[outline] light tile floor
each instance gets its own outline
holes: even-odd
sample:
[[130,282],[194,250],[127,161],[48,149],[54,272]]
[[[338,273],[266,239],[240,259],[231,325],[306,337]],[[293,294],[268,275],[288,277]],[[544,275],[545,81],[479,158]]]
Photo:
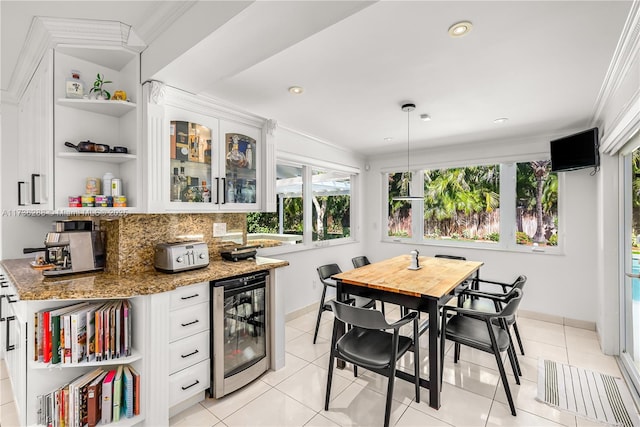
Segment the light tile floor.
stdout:
[[[447,346],[441,408],[437,411],[428,406],[428,390],[423,390],[420,403],[416,403],[412,384],[400,380],[396,381],[391,419],[392,426],[560,426],[583,427],[599,425],[550,407],[535,400],[538,358],[546,358],[618,376],[622,376],[614,358],[601,353],[595,332],[521,317],[518,321],[527,356],[518,355],[522,370],[521,385],[516,385],[513,376],[509,376],[511,389],[518,412],[516,418],[511,415],[493,356],[463,346],[459,364],[453,364],[452,345]],[[373,426],[382,425],[387,379],[361,369],[356,379],[351,369],[335,370],[329,411],[323,410],[332,314],[325,311],[316,345],[312,344],[316,313],[310,313],[286,323],[286,360],[284,368],[276,372],[269,372],[248,386],[219,400],[208,399],[178,414],[169,420],[171,426]],[[8,427],[17,425],[14,402],[10,400],[10,386],[4,366],[0,362],[0,426]],[[427,358],[426,336],[422,336],[421,357],[425,371]],[[399,318],[398,308],[387,307],[387,318]],[[411,370],[412,356],[407,356],[400,364]],[[505,369],[510,373],[508,362]]]

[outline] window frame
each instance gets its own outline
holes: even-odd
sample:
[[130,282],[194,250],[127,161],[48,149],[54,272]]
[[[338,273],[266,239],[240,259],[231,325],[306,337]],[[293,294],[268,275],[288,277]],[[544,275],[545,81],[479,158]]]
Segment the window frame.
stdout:
[[[398,237],[388,236],[388,224],[389,208],[387,203],[389,187],[388,174],[403,172],[402,167],[380,169],[381,177],[383,184],[381,189],[382,195],[381,224],[386,224],[381,229],[381,242],[386,243],[400,243],[439,247],[457,247],[471,249],[492,250],[525,253],[530,253],[559,255],[564,254],[564,237],[563,226],[566,222],[563,211],[565,180],[564,174],[558,173],[558,245],[541,247],[518,245],[516,241],[516,164],[539,160],[549,160],[549,154],[538,154],[533,153],[521,156],[485,159],[477,161],[447,162],[412,167],[411,195],[424,196],[424,170],[461,168],[475,166],[500,165],[500,241],[496,243],[433,239],[424,238],[424,204],[421,200],[411,201],[412,219],[412,237]],[[415,221],[416,217],[422,220]]]
[[[290,153],[280,153],[276,154],[276,164],[284,164],[302,167],[303,173],[302,191],[303,195],[303,236],[302,243],[291,245],[285,245],[258,249],[258,255],[273,255],[289,253],[325,247],[336,246],[357,242],[359,230],[359,198],[360,168],[315,159]],[[336,239],[313,241],[312,235],[313,231],[312,216],[313,208],[312,193],[312,173],[313,169],[323,169],[350,174],[350,236]],[[275,185],[275,181],[271,185]]]

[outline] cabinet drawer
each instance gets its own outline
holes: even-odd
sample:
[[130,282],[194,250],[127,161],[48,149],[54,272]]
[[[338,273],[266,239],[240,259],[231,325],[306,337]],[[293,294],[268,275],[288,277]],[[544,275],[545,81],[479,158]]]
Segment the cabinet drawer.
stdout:
[[169,345],[169,372],[173,373],[205,360],[209,360],[209,330],[197,334],[174,342]]
[[203,282],[203,283],[182,287],[171,292],[170,299],[170,306],[171,310],[181,309],[180,308],[194,305],[209,301],[209,282]]
[[192,396],[209,388],[209,359],[169,376],[169,406],[172,406]]
[[209,302],[205,302],[200,304],[173,311],[170,314],[170,342],[204,331],[209,329]]

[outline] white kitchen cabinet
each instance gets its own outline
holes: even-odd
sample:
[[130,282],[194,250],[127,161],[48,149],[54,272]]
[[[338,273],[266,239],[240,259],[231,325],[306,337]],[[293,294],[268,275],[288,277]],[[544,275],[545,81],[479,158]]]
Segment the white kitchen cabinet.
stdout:
[[51,145],[53,138],[53,52],[49,49],[42,58],[18,105],[18,199],[15,204],[22,210],[28,211],[53,209],[53,162]]
[[[123,183],[122,195],[127,197],[127,210],[134,210],[141,202],[141,174],[138,164],[141,116],[136,101],[141,98],[140,73],[140,53],[145,46],[130,26],[116,21],[80,20],[38,17],[34,21],[27,43],[21,53],[27,63],[38,64],[30,70],[23,91],[18,94],[18,142],[17,170],[18,194],[15,206],[24,211],[45,211],[49,213],[84,213],[82,209],[69,207],[69,196],[82,196],[85,192],[86,179],[90,177],[101,178],[105,172],[110,172]],[[97,74],[113,82],[103,85],[112,95],[117,90],[126,91],[127,101],[66,98],[66,79],[72,77],[71,69],[80,71],[84,94],[89,95]],[[66,140],[74,144],[86,140],[115,147],[127,147],[127,153],[78,153],[64,145]],[[113,212],[116,208],[92,209],[91,211]]]
[[229,211],[240,212],[265,210],[264,192],[266,171],[275,167],[270,150],[274,150],[274,144],[267,144],[267,131],[273,122],[215,104],[212,100],[190,94],[165,86],[158,82],[145,83],[144,137],[147,157],[145,165],[148,190],[148,211],[153,212],[171,211],[194,212]]

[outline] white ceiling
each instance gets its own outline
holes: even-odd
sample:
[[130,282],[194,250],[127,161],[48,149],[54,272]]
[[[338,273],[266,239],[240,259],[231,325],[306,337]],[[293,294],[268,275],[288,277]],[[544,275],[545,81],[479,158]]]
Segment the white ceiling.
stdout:
[[[414,102],[418,107],[411,115],[411,148],[491,140],[514,139],[535,135],[562,135],[591,125],[597,98],[628,13],[632,1],[397,1],[367,2],[259,1],[238,9],[224,24],[217,23],[204,40],[184,47],[184,55],[149,75],[174,86],[209,96],[265,117],[276,119],[280,124],[368,155],[391,152],[407,148],[407,116],[399,108],[404,101]],[[2,16],[2,89],[7,89],[7,76],[28,28],[31,15],[83,17],[119,20],[133,26],[150,45],[148,55],[160,56],[164,41],[148,22],[151,17],[157,21],[163,20],[161,6],[167,2],[12,2],[3,0],[0,4]],[[473,31],[460,39],[451,38],[446,29],[459,20],[473,21]],[[167,25],[165,34],[176,40],[189,26]],[[189,11],[203,13],[197,7],[216,7],[216,2],[197,2]],[[306,91],[297,97],[288,93],[288,86],[301,85]],[[429,122],[421,122],[418,116],[425,112],[434,118]],[[499,126],[492,121],[505,116],[510,120]],[[189,10],[182,15],[188,23]]]

